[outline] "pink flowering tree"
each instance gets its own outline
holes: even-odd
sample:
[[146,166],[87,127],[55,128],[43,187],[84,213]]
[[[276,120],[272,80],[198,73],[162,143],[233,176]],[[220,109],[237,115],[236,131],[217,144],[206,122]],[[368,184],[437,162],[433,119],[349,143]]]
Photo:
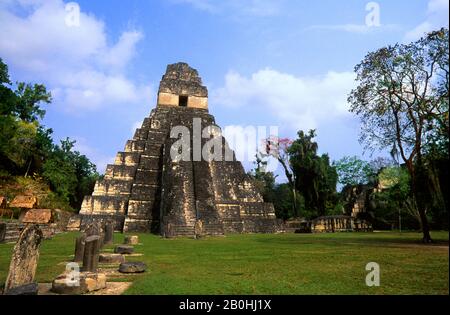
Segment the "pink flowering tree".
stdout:
[[275,136],[271,136],[264,140],[265,151],[264,155],[274,157],[282,166],[286,176],[288,180],[288,184],[292,192],[293,200],[293,211],[295,216],[299,215],[297,207],[297,193],[295,187],[295,174],[293,171],[291,163],[290,164],[289,149],[294,141],[288,138],[280,138]]

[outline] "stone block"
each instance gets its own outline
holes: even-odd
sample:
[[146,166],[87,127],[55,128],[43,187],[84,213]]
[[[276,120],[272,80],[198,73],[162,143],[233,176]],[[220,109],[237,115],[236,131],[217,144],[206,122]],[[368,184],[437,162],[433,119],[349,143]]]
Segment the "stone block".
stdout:
[[94,188],[94,191],[92,195],[96,196],[107,195],[129,195],[130,193],[133,182],[132,179],[125,178],[123,179],[119,179],[107,178],[97,182]]
[[114,224],[111,222],[107,222],[104,229],[104,244],[111,244],[113,243],[114,233]]
[[139,184],[156,185],[158,184],[158,180],[160,179],[161,173],[160,171],[139,169],[136,173],[135,182]]
[[125,236],[124,240],[124,244],[131,245],[135,245],[139,244],[139,237],[136,235],[128,235],[130,236]]
[[83,261],[85,245],[86,235],[83,233],[81,236],[77,237],[75,243],[75,247],[74,262],[81,262]]
[[100,241],[100,236],[96,235],[92,235],[94,236],[88,236],[85,240],[83,260],[83,266],[82,270],[85,272],[96,272],[97,270],[99,258],[99,251],[101,246]]
[[24,208],[31,209],[36,207],[37,203],[37,198],[33,196],[27,196],[19,195],[15,197],[9,205],[9,207],[14,208]]
[[23,223],[42,224],[46,224],[51,222],[52,220],[52,210],[50,209],[31,209],[26,212],[22,220]]
[[3,294],[5,295],[37,295],[38,293],[38,284],[34,282],[32,283],[31,283],[15,287],[10,289]]
[[125,257],[121,254],[117,254],[101,253],[99,256],[99,262],[101,263],[105,263],[112,264],[121,263],[125,262]]
[[119,272],[124,273],[142,273],[146,271],[147,267],[147,266],[145,263],[141,262],[124,262],[126,263],[121,263],[119,267]]
[[72,277],[70,273],[65,273],[58,276],[52,283],[52,287],[51,291],[59,294],[70,295],[78,295],[100,290],[106,288],[106,274],[102,273],[81,272],[78,279]]
[[136,152],[118,152],[116,156],[116,158],[114,164],[119,165],[136,166],[139,162],[140,157],[140,153]]
[[114,253],[119,254],[133,254],[134,250],[134,248],[133,246],[125,245],[119,245],[115,247]]
[[188,107],[196,108],[207,109],[208,107],[208,98],[206,97],[204,97],[190,96],[188,100]]
[[136,170],[136,166],[122,165],[108,165],[105,174],[105,179],[133,179],[135,175]]
[[145,144],[146,144],[145,140],[128,140],[125,146],[125,152],[144,152],[145,148]]
[[13,288],[33,283],[39,258],[39,249],[43,236],[41,229],[36,225],[27,225],[22,231],[17,242],[14,246],[7,277],[5,285],[5,292],[6,292]]
[[158,98],[157,102],[158,106],[178,106],[179,102],[179,96],[175,94],[171,93],[160,92],[159,94],[158,92]]

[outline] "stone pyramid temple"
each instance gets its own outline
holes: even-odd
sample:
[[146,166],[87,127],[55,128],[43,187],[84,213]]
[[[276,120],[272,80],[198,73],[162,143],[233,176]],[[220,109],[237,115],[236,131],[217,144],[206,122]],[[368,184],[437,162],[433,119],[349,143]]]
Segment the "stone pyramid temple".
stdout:
[[[200,122],[202,130],[207,126],[213,126],[219,130],[214,118],[208,111],[208,92],[196,70],[185,63],[167,65],[167,70],[160,83],[157,105],[143,122],[142,127],[137,129],[132,140],[127,141],[124,151],[117,154],[114,164],[108,165],[103,179],[97,182],[92,196],[85,196],[80,213],[82,226],[95,220],[114,220],[116,229],[125,232],[148,232],[159,233],[165,237],[204,235],[221,235],[227,233],[276,232],[278,224],[272,203],[265,203],[241,164],[235,157],[234,152],[230,150],[224,138],[219,134],[219,138],[225,151],[232,152],[231,158],[216,160],[206,160],[202,157],[196,159],[195,134],[195,124]],[[181,126],[190,133],[189,143],[195,147],[188,151],[190,160],[171,158],[171,147],[179,139],[178,134],[170,134],[176,126]],[[197,145],[203,147],[208,140],[201,137]]]

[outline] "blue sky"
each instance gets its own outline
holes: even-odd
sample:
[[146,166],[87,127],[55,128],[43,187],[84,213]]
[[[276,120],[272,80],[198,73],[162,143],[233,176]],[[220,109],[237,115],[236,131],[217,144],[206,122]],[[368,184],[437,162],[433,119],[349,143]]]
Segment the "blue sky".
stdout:
[[[354,85],[353,67],[369,52],[388,44],[415,40],[425,32],[448,25],[448,0],[410,0],[378,1],[380,25],[366,26],[366,16],[374,11],[365,9],[370,1],[224,0],[175,0],[121,1],[117,0],[77,1],[81,15],[77,26],[67,24],[66,2],[59,0],[1,0],[0,5],[0,55],[9,66],[12,80],[44,83],[52,92],[55,100],[48,107],[44,124],[54,130],[55,139],[69,137],[78,140],[77,149],[93,160],[102,173],[107,163],[112,163],[116,152],[123,150],[126,140],[132,137],[134,130],[156,105],[156,91],[167,64],[184,60],[198,70],[210,92],[210,110],[221,127],[232,125],[279,126],[280,136],[294,137],[298,129],[317,128],[320,153],[328,152],[334,161],[348,154],[362,156],[363,150],[358,141],[358,120],[348,112],[347,96]],[[252,165],[245,163],[247,169]]]

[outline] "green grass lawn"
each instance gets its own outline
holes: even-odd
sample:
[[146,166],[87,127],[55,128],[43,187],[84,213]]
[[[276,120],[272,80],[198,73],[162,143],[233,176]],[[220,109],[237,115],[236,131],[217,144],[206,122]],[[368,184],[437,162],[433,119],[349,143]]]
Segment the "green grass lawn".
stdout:
[[[145,261],[149,267],[147,273],[127,278],[122,278],[121,281],[133,279],[133,284],[126,293],[131,294],[449,294],[449,282],[448,232],[433,232],[432,237],[439,242],[433,245],[422,245],[419,240],[422,236],[418,233],[373,232],[375,233],[345,233],[325,234],[229,235],[225,237],[206,238],[201,240],[185,239],[163,239],[155,235],[139,234],[142,245],[136,245],[136,251],[145,255],[128,259]],[[56,236],[56,238],[43,242],[37,274],[37,282],[49,282],[65,269],[62,262],[68,261],[73,253],[75,232]],[[381,270],[381,287],[366,287],[365,282],[366,273],[365,267],[368,262],[378,262]],[[0,244],[0,283],[5,281],[12,247],[12,244]],[[115,243],[122,243],[123,235],[115,234]]]

